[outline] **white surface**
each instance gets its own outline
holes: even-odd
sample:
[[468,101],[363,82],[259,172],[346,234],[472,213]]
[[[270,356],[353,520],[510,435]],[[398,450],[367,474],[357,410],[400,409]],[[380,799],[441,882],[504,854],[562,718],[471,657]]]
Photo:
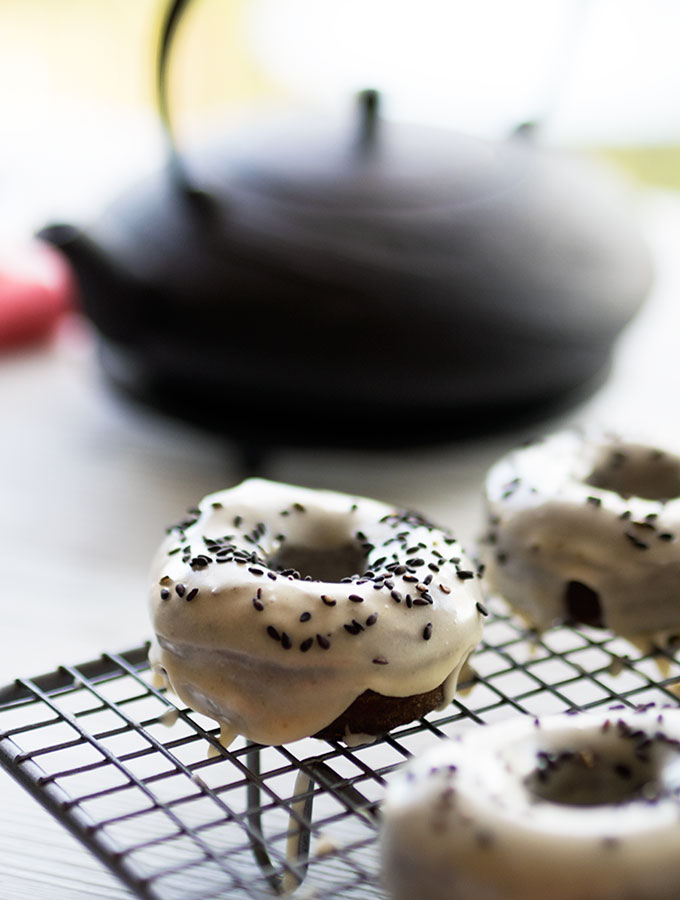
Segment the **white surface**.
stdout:
[[[101,383],[89,340],[65,335],[52,348],[0,357],[0,459],[2,510],[0,541],[2,565],[0,683],[53,669],[60,662],[75,663],[139,644],[149,636],[145,602],[147,565],[167,526],[205,493],[231,484],[236,476],[236,458],[229,445],[124,406]],[[619,342],[610,379],[594,397],[568,414],[530,429],[483,440],[408,453],[378,454],[315,452],[285,452],[273,457],[267,476],[285,481],[350,491],[406,505],[454,528],[469,545],[480,528],[480,487],[485,470],[500,453],[530,434],[580,421],[650,433],[658,443],[680,440],[680,420],[677,415],[680,392],[680,197],[649,195],[640,212],[656,258],[658,278],[647,304]],[[125,897],[98,865],[5,776],[0,774],[0,900],[66,900],[96,897]]]

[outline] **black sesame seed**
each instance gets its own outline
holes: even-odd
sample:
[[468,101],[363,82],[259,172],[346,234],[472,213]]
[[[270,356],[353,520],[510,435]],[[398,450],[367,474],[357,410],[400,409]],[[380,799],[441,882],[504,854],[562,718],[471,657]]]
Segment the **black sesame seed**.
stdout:
[[479,612],[482,616],[486,616],[490,615],[488,610],[480,601],[476,602],[476,607]]
[[270,637],[275,640],[280,641],[281,637],[277,629],[273,625],[269,625],[267,628],[267,632]]
[[306,652],[312,647],[314,640],[312,637],[308,637],[299,645],[300,652]]
[[242,516],[238,515],[234,517],[233,522],[234,527],[239,528],[241,525],[243,521]]
[[377,657],[372,660],[373,665],[374,664],[379,665],[386,665],[388,664],[388,660],[383,657]]
[[317,642],[322,649],[326,650],[330,648],[330,642],[326,636],[320,634],[317,634],[316,637]]
[[299,620],[301,622],[305,622],[310,620],[312,616],[311,612],[305,611],[300,615]]
[[602,504],[602,499],[595,496],[589,496],[585,499],[587,503],[596,507],[600,507]]
[[223,507],[222,503],[217,501],[213,501],[210,506],[214,509],[219,509]]
[[422,636],[425,641],[430,640],[432,635],[433,627],[432,623],[428,623],[423,630]]
[[674,536],[675,537],[672,533],[668,532],[662,532],[658,534],[658,538],[661,540],[669,542],[670,541],[674,540]]
[[470,570],[463,570],[459,569],[456,573],[458,578],[461,580],[466,580],[474,578],[474,572]]
[[198,592],[198,588],[194,586],[194,588],[190,590],[188,594],[186,596],[186,601],[191,601],[197,596]]
[[169,550],[167,555],[170,556],[174,555],[180,552],[181,548],[182,547],[178,546],[174,548],[170,550]]
[[306,512],[306,509],[303,504],[299,503],[300,502],[297,502],[293,503],[293,509],[297,511],[302,513]]
[[160,592],[160,596],[162,600],[166,600],[171,596],[171,592],[166,588],[162,588]]
[[321,599],[324,604],[331,607],[336,605],[337,601],[327,595],[321,595]]
[[264,609],[264,605],[257,597],[253,597],[252,600],[253,605],[256,610],[261,611]]
[[391,596],[393,600],[397,603],[401,603],[401,602],[403,598],[402,594],[398,591],[396,590],[392,590],[391,592]]
[[186,589],[185,585],[181,583],[180,583],[175,586],[175,590],[177,594],[180,598],[184,596]]
[[646,542],[641,540],[636,534],[632,532],[626,531],[624,534],[631,544],[638,549],[645,550],[649,548],[649,544]]
[[365,622],[366,626],[370,626],[374,625],[378,618],[378,613],[373,613],[367,618]]
[[249,567],[248,571],[252,574],[258,576],[262,576],[260,575],[264,574],[262,569],[255,567]]
[[286,632],[281,632],[281,643],[284,649],[292,649],[292,641],[290,637]]
[[364,602],[364,598],[362,596],[355,594],[350,594],[347,598],[352,602],[356,603],[360,603]]

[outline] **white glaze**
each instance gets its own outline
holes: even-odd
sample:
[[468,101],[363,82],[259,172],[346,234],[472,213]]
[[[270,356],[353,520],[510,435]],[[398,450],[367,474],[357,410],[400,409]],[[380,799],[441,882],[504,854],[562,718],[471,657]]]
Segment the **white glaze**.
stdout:
[[[527,717],[471,729],[456,740],[442,740],[399,772],[387,790],[381,840],[384,880],[395,900],[587,900],[675,900],[680,876],[680,711],[663,709],[638,712],[618,709],[600,713],[550,716],[539,722]],[[623,784],[645,782],[634,796],[619,797],[617,802],[594,802],[590,805],[577,805],[538,795],[533,774],[538,767],[546,771],[544,752],[554,757],[562,751],[575,754],[572,773],[596,773]],[[634,772],[632,779],[617,773],[613,766],[624,764]],[[644,764],[636,752],[647,738],[652,742],[641,751]],[[555,773],[549,770],[543,784],[548,786]]]
[[613,436],[589,436],[575,430],[557,433],[541,441],[511,452],[491,468],[485,485],[489,530],[482,553],[489,587],[507,600],[534,627],[541,631],[565,619],[565,587],[570,580],[583,583],[598,593],[605,626],[624,636],[643,641],[665,642],[680,629],[680,604],[677,599],[680,570],[680,498],[648,499],[588,483],[594,472],[602,473],[613,488],[623,472],[637,471],[637,482],[661,472],[672,491],[674,479],[680,481],[680,458],[643,444],[627,442]]
[[[225,745],[238,733],[263,744],[279,744],[314,734],[336,719],[367,688],[386,696],[403,697],[428,691],[446,682],[446,702],[450,702],[460,670],[481,637],[483,613],[478,577],[467,577],[473,568],[449,533],[375,500],[251,479],[234,488],[209,495],[200,504],[200,514],[170,533],[156,554],[151,573],[151,615],[156,636],[149,657],[155,672],[164,672],[174,692],[192,708],[219,721]],[[349,583],[301,580],[268,570],[266,561],[275,558],[283,543],[325,551],[349,544],[361,548],[360,534],[370,546],[361,567],[384,574],[385,566],[418,558],[417,582],[404,581],[410,572],[389,575],[393,587],[376,588],[372,580],[356,577]],[[226,537],[239,551],[254,552],[263,562],[240,564],[233,560],[220,564],[211,540]],[[191,560],[203,553],[213,561],[193,569],[183,550],[189,545]],[[417,600],[425,605],[407,605],[406,595]],[[391,590],[401,593],[403,600],[396,603]],[[301,613],[312,613],[308,621],[300,622]],[[177,585],[184,585],[183,597],[177,595]],[[422,543],[416,554],[405,552]],[[199,591],[187,602],[194,587]]]

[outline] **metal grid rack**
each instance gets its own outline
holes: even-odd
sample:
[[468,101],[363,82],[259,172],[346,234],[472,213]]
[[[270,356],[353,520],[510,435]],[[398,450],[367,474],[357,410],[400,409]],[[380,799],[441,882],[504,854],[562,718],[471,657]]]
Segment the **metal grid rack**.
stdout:
[[143,900],[261,900],[296,890],[300,899],[368,900],[385,896],[380,884],[378,845],[380,800],[393,772],[412,754],[437,740],[476,725],[523,714],[535,716],[572,709],[612,705],[677,704],[680,690],[680,662],[671,654],[642,655],[631,645],[603,630],[556,628],[539,637],[525,629],[499,601],[492,601],[484,641],[473,657],[474,673],[448,709],[396,730],[375,743],[354,748],[309,739],[280,747],[261,747],[238,740],[228,751],[219,745],[213,722],[173,702],[172,696],[151,686],[144,647],[72,667],[0,688],[0,764]]

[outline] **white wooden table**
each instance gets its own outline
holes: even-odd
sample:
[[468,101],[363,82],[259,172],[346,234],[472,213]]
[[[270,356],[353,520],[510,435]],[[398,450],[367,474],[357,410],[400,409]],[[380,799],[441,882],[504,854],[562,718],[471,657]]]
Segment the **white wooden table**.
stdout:
[[[141,644],[149,635],[145,604],[147,564],[166,527],[206,492],[230,485],[238,476],[236,455],[228,444],[123,404],[101,381],[90,335],[77,327],[48,348],[0,357],[0,495],[1,501],[0,684],[51,670],[62,662],[75,663]],[[680,443],[680,197],[652,193],[642,201],[640,216],[656,258],[657,280],[648,302],[618,344],[611,375],[598,393],[574,410],[529,429],[532,434],[572,422],[590,422],[651,435],[658,443]],[[288,482],[330,487],[383,498],[414,508],[452,527],[470,545],[480,528],[480,487],[486,468],[501,452],[528,435],[519,431],[486,439],[415,452],[385,453],[284,452],[272,458],[268,476]],[[65,900],[130,897],[121,886],[4,773],[0,773],[0,900]]]

